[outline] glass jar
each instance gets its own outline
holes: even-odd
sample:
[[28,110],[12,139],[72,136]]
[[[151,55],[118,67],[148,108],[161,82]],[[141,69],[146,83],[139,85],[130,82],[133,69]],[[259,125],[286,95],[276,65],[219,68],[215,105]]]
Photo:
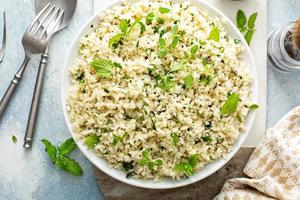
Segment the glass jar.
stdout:
[[275,68],[281,70],[279,71],[287,72],[300,71],[300,61],[297,60],[291,57],[288,53],[285,46],[285,39],[288,32],[292,30],[295,24],[294,22],[293,22],[271,33],[268,39],[268,57],[271,62]]

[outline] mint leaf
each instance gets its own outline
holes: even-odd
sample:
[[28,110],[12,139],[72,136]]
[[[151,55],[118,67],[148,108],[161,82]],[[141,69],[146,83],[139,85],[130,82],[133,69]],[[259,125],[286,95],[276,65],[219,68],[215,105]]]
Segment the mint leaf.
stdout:
[[121,21],[119,25],[119,29],[120,29],[122,33],[126,34],[127,33],[128,25],[127,20],[123,20],[125,19],[121,20]]
[[124,33],[120,33],[116,35],[109,40],[109,47],[112,48],[116,49],[118,46],[120,42],[123,38],[125,36]]
[[199,47],[197,46],[199,45],[193,45],[190,50],[190,52],[192,56],[196,54],[197,52]]
[[172,26],[172,35],[174,35],[175,36],[178,32],[178,25],[176,24]]
[[245,36],[244,36],[246,41],[248,45],[250,45],[254,32],[253,30],[248,30],[250,31],[247,31]]
[[152,12],[150,13],[146,16],[146,23],[147,25],[151,24],[155,16],[156,15]]
[[192,165],[190,166],[194,168],[197,164],[198,160],[198,155],[196,154],[194,154],[190,156],[189,159],[189,164]]
[[176,171],[183,172],[188,176],[192,176],[193,174],[194,168],[196,167],[198,160],[198,155],[196,154],[194,154],[189,157],[188,162],[181,162],[175,165],[175,168],[174,168]]
[[255,28],[255,24],[257,17],[258,13],[257,12],[253,13],[249,18],[248,23],[248,28],[250,29],[254,29]]
[[255,110],[259,108],[259,105],[255,104],[253,104],[248,108],[251,110]]
[[207,135],[208,136],[202,136],[201,139],[205,142],[211,142],[212,140],[212,138],[211,137]]
[[71,174],[75,176],[79,176],[83,175],[83,173],[82,169],[78,163],[73,159],[63,156],[59,156],[56,163],[54,164],[64,171]]
[[170,72],[174,72],[178,71],[182,69],[184,65],[184,63],[180,62],[174,62],[176,63],[172,63],[170,70]]
[[44,142],[45,147],[45,151],[48,155],[53,163],[55,163],[57,158],[57,150],[55,146],[49,141],[45,139],[40,140],[42,141],[43,144]]
[[224,104],[221,108],[221,110],[220,110],[222,115],[229,115],[235,113],[237,109],[238,105],[238,104],[240,100],[239,94],[235,93],[234,93],[230,95]]
[[162,18],[158,17],[156,19],[159,24],[163,24],[164,22],[164,20]]
[[117,143],[122,142],[126,135],[126,133],[122,136],[120,136],[113,134],[113,140],[112,144],[114,147]]
[[159,10],[159,11],[161,14],[165,14],[170,12],[170,9],[164,7],[160,7]]
[[165,38],[164,40],[161,36],[159,39],[159,46],[160,48],[164,48],[166,45]]
[[15,143],[17,143],[17,139],[15,135],[12,135],[12,139],[13,143],[17,144]]
[[77,146],[73,138],[70,138],[68,139],[62,144],[58,147],[59,154],[63,155],[67,155],[77,148]]
[[189,87],[190,89],[193,85],[194,78],[191,72],[189,75],[188,75],[184,78],[184,82],[185,88],[189,89]]
[[110,78],[112,75],[112,70],[114,65],[113,64],[110,60],[98,59],[93,60],[90,64],[95,69],[96,73],[97,76],[99,77],[106,78]]
[[247,22],[247,19],[245,14],[244,11],[240,10],[238,10],[236,17],[236,21],[238,28],[241,28],[245,26]]
[[176,134],[175,132],[171,134],[172,140],[174,145],[176,146],[178,142],[178,137],[177,132]]
[[140,22],[137,23],[140,25],[141,29],[140,34],[142,34],[146,31],[146,27],[144,23]]
[[220,38],[220,32],[218,28],[216,27],[214,27],[213,29],[212,27],[209,37],[210,40],[215,40],[213,41],[219,42]]
[[162,77],[158,85],[163,91],[168,91],[174,87],[175,85],[173,81],[167,76],[163,76],[165,77]]
[[139,162],[139,164],[143,166],[147,165],[150,170],[152,171],[154,170],[154,166],[159,166],[163,164],[163,161],[160,159],[152,160],[150,156],[150,149],[146,149],[142,151],[142,158]]
[[167,54],[168,53],[166,49],[160,49],[157,55],[158,55],[159,58],[165,57]]
[[90,135],[86,137],[85,136],[84,143],[88,148],[94,148],[95,146],[96,145],[100,142],[99,137],[95,134],[91,134],[93,135]]

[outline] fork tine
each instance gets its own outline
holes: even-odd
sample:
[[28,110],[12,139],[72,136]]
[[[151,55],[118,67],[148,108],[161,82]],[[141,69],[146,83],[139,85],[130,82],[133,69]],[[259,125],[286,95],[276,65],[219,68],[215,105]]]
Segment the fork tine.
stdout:
[[39,25],[37,27],[34,32],[36,34],[41,27],[45,21],[49,16],[55,8],[55,5],[53,5],[48,12],[44,15],[43,19],[39,21]]
[[54,23],[54,25],[51,30],[50,30],[47,38],[51,37],[51,36],[55,31],[57,27],[58,25],[59,27],[59,25],[62,21],[64,13],[64,10],[61,10],[63,11],[59,13],[59,15],[56,19]]
[[28,29],[28,31],[32,31],[31,30],[35,24],[38,20],[40,16],[42,16],[43,13],[47,10],[50,5],[50,3],[48,3],[40,12],[35,18],[31,24],[30,25]]
[[[60,11],[60,8],[58,8],[51,16],[49,20],[48,20],[46,25],[44,26],[42,31],[39,35],[39,37],[44,37],[42,36],[46,33],[48,32],[46,32],[48,28],[57,18],[55,18]],[[50,35],[50,32],[47,34]]]

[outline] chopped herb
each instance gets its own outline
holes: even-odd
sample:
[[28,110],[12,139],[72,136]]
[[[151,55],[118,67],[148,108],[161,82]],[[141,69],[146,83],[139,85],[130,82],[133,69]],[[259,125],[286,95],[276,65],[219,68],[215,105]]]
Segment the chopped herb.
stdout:
[[253,13],[249,18],[248,23],[248,28],[250,29],[254,29],[255,28],[255,24],[257,17],[258,13],[257,12]]
[[[174,87],[175,86],[173,81],[167,76],[162,77],[159,81],[158,79],[159,83],[158,86],[164,91],[168,91]],[[159,80],[159,77],[158,78]]]
[[109,47],[112,48],[116,49],[120,43],[120,42],[123,38],[125,36],[124,33],[120,33],[116,35],[109,40]]
[[242,10],[238,10],[236,17],[237,27],[240,28],[244,27],[245,26],[247,22],[247,18],[245,14]]
[[171,65],[170,72],[175,72],[181,70],[183,68],[184,64],[183,62],[176,62]]
[[213,79],[213,76],[211,75],[207,75],[209,76],[200,76],[200,82],[207,84],[206,85],[210,84]]
[[249,106],[250,111],[251,110],[255,110],[259,108],[259,105],[255,104],[253,104]]
[[159,10],[159,11],[161,14],[165,14],[170,12],[170,9],[164,7],[160,7]]
[[90,135],[86,137],[85,136],[84,143],[88,148],[94,148],[96,144],[97,145],[100,141],[99,138],[96,134],[92,134]]
[[168,52],[167,51],[166,49],[160,49],[158,53],[158,57],[161,58],[166,56]]
[[194,56],[197,52],[199,47],[197,46],[199,45],[193,45],[190,50],[191,55]]
[[122,68],[122,65],[120,63],[114,62],[113,65],[118,68]]
[[251,42],[254,32],[253,30],[249,30],[251,31],[247,31],[246,35],[244,36],[247,43],[249,45]]
[[127,74],[125,74],[123,78],[126,79],[130,79],[130,76]]
[[147,165],[150,170],[153,171],[155,166],[159,166],[163,164],[163,161],[161,159],[157,159],[155,160],[151,159],[150,154],[150,149],[146,149],[142,151],[142,158],[139,162],[139,164],[143,166]]
[[179,41],[178,37],[174,37],[171,43],[171,48],[174,48],[172,49],[176,48],[177,45]]
[[208,136],[202,136],[201,139],[205,142],[211,142],[212,140],[211,136],[207,135]]
[[164,40],[161,36],[159,39],[159,46],[160,48],[164,48],[166,45],[165,38]]
[[147,25],[151,24],[155,16],[156,15],[152,12],[150,13],[146,16],[146,23]]
[[123,142],[123,141],[127,134],[126,133],[122,136],[120,136],[113,134],[113,138],[112,145],[114,146],[120,142],[120,143]]
[[238,104],[240,100],[239,94],[235,93],[234,93],[230,95],[224,104],[221,108],[221,110],[220,110],[222,115],[229,115],[235,113],[237,109],[238,105]]
[[156,26],[152,27],[152,28],[154,32],[155,33],[159,33],[159,27]]
[[90,63],[92,67],[96,70],[96,74],[98,77],[107,78],[111,77],[112,75],[112,69],[114,65],[113,64],[110,60],[99,59],[95,59]]
[[193,85],[194,78],[191,72],[189,75],[188,75],[184,78],[184,82],[185,88],[189,89],[189,87],[190,89]]
[[184,173],[188,176],[192,176],[194,171],[195,166],[197,165],[198,160],[198,156],[199,155],[195,154],[191,156],[190,156],[188,160],[188,162],[181,162],[177,164],[176,164],[174,169],[179,172],[183,172]]
[[142,34],[146,31],[146,27],[144,23],[140,22],[139,21],[139,26],[140,24],[141,28],[140,34]]
[[174,145],[176,146],[178,142],[178,137],[177,132],[176,134],[175,132],[171,134],[172,140]]
[[220,38],[220,32],[218,28],[219,27],[214,27],[211,31],[209,37],[210,40],[215,40],[213,41],[219,42]]
[[13,143],[15,143],[16,145],[17,141],[17,137],[14,135],[12,135],[12,139]]
[[178,25],[176,24],[172,26],[172,34],[175,35],[178,33]]
[[122,33],[126,34],[127,32],[128,27],[128,23],[127,20],[121,20],[121,21],[119,25],[119,29],[120,29]]
[[156,18],[156,19],[159,24],[164,24],[164,19],[163,19],[159,17]]
[[42,142],[45,146],[45,150],[54,165],[68,173],[74,175],[74,176],[78,176],[83,175],[83,173],[82,169],[78,163],[73,159],[69,158],[67,155],[77,148],[76,144],[72,138],[71,138],[67,140],[64,143],[58,147],[58,152],[56,147],[49,141],[45,139],[42,140]]

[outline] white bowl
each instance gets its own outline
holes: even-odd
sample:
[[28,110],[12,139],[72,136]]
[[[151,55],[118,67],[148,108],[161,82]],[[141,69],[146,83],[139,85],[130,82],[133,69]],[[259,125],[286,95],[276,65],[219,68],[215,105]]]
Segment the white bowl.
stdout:
[[[70,75],[68,69],[70,67],[74,64],[74,61],[78,54],[80,38],[91,31],[90,25],[94,24],[98,24],[99,18],[97,14],[88,20],[88,21],[79,32],[72,43],[64,64],[64,70],[61,85],[61,98],[65,120],[66,120],[69,130],[73,138],[74,138],[80,149],[84,154],[95,166],[108,175],[118,180],[131,185],[144,188],[157,189],[163,189],[174,188],[183,186],[194,183],[207,177],[225,165],[236,153],[238,151],[248,135],[255,117],[255,112],[250,112],[245,123],[246,131],[240,135],[238,139],[235,143],[231,151],[222,158],[206,165],[204,168],[187,179],[178,180],[166,179],[159,182],[156,182],[152,180],[146,180],[130,178],[128,179],[123,171],[116,169],[110,167],[106,161],[106,160],[96,156],[94,152],[86,148],[82,143],[83,142],[76,139],[75,134],[72,130],[72,126],[69,121],[66,109],[66,103],[70,81]],[[190,0],[192,4],[205,10],[212,16],[219,16],[225,20],[225,25],[228,32],[231,36],[240,40],[245,49],[243,53],[243,61],[246,67],[250,68],[252,72],[254,81],[252,89],[253,97],[253,102],[257,102],[257,92],[258,92],[256,68],[254,60],[250,50],[242,35],[232,22],[219,10],[203,0]],[[120,3],[120,2],[108,7],[110,8]],[[181,2],[178,0],[174,2]],[[136,2],[136,0],[131,1]]]

